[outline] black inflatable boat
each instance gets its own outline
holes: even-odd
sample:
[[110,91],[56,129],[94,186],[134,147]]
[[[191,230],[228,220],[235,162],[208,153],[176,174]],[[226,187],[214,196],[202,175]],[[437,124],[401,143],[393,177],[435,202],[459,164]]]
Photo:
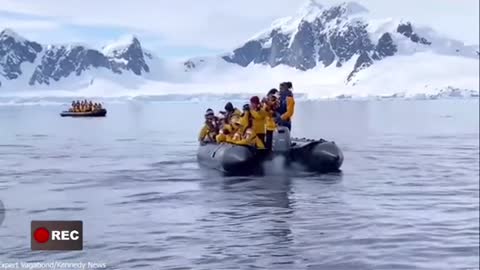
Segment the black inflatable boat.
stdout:
[[280,130],[274,134],[274,140],[272,152],[268,152],[265,150],[257,150],[251,147],[228,144],[223,144],[209,143],[200,145],[198,150],[197,157],[199,163],[207,167],[221,171],[229,175],[238,175],[261,174],[263,170],[263,162],[280,155],[285,157],[288,165],[293,162],[301,165],[307,170],[322,173],[335,172],[339,171],[344,159],[343,154],[339,147],[333,142],[326,141],[322,139],[318,140],[300,139],[291,139],[288,130]]
[[200,145],[197,155],[197,158],[200,164],[213,169],[221,171],[227,174],[237,175],[262,174],[262,167],[260,166],[267,155],[267,151],[261,151],[251,147],[236,145],[225,143],[222,144],[210,143]]
[[59,114],[63,117],[102,117],[106,116],[107,112],[106,109],[100,109],[102,110],[98,110],[90,112],[76,112],[64,111],[61,113]]

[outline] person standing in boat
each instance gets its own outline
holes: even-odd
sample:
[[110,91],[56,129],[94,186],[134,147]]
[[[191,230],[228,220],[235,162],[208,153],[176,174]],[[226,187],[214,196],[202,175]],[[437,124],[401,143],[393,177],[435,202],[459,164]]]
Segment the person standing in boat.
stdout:
[[266,97],[262,101],[264,109],[267,115],[265,121],[265,128],[266,132],[265,141],[265,145],[266,149],[271,150],[273,141],[273,134],[276,129],[275,117],[278,106],[279,108],[277,94],[278,96],[278,90],[274,88],[268,92]]
[[254,131],[255,131],[256,135],[265,144],[266,130],[265,128],[266,124],[267,113],[263,107],[258,96],[253,96],[250,100],[250,114]]
[[280,84],[280,88],[279,95],[280,95],[279,102],[279,107],[277,108],[276,123],[278,126],[282,126],[286,127],[291,131],[291,118],[293,117],[295,104],[292,91],[293,90],[293,86],[291,82],[284,82]]

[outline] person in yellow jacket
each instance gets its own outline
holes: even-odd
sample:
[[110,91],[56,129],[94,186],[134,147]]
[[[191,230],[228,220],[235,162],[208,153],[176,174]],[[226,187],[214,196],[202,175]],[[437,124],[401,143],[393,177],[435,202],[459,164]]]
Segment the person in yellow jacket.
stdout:
[[229,130],[229,129],[224,127],[224,128],[220,130],[218,135],[216,137],[216,142],[219,143],[225,143],[231,140],[231,134]]
[[248,104],[244,104],[242,110],[243,108],[243,111],[239,117],[241,132],[243,133],[248,125],[249,122],[252,116],[251,117],[250,105]]
[[233,116],[241,116],[242,114],[242,112],[236,108],[235,108],[231,102],[227,102],[224,108],[225,110],[225,117],[227,120],[227,122],[231,122],[230,121]]
[[266,120],[265,123],[266,134],[265,139],[265,145],[266,149],[271,150],[272,148],[273,138],[273,134],[276,129],[276,125],[275,121],[276,111],[278,107],[279,106],[277,97],[278,91],[277,89],[273,88],[267,94],[266,99],[265,97],[262,103],[263,103],[263,107],[267,114]]
[[291,82],[285,82],[280,84],[280,92],[279,90],[280,98],[279,106],[277,109],[276,123],[280,126],[284,126],[291,130],[291,118],[293,117],[294,111],[295,102],[293,96],[292,90],[293,86]]
[[198,137],[198,141],[205,143],[206,142],[214,142],[217,134],[217,131],[215,125],[215,118],[214,113],[212,109],[207,109],[205,116],[205,122],[203,127],[202,128]]
[[265,146],[263,142],[256,134],[253,128],[253,124],[250,118],[248,125],[245,127],[240,126],[242,125],[241,121],[240,119],[233,123],[233,124],[238,127],[237,131],[234,135],[231,141],[233,143],[239,145],[250,146],[254,147],[258,149],[265,149]]
[[229,124],[227,118],[224,118],[220,120],[222,121],[221,127],[219,131],[219,133],[216,137],[216,142],[219,143],[224,143],[230,141],[233,135],[233,128],[231,124]]
[[257,136],[265,143],[266,128],[266,122],[268,114],[262,106],[260,100],[258,96],[253,96],[250,100],[250,113],[252,121],[252,127],[254,130]]

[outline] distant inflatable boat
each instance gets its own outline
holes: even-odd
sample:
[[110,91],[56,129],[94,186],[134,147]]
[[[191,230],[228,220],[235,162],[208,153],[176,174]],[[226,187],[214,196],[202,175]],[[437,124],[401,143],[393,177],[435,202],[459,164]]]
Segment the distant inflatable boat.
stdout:
[[76,112],[64,111],[61,113],[59,114],[63,117],[105,117],[107,113],[106,109],[100,109],[102,110],[98,110],[89,112]]
[[259,174],[263,173],[263,162],[278,156],[282,156],[286,157],[287,165],[291,163],[297,163],[303,166],[306,170],[321,173],[338,172],[343,162],[343,154],[339,147],[333,142],[327,141],[322,139],[318,140],[302,139],[290,139],[288,130],[280,130],[274,134],[274,143],[272,153],[265,150],[258,150],[252,147],[243,146],[224,143],[223,144],[209,143],[200,145],[197,154],[197,159],[200,164],[207,167],[221,171],[229,175],[240,175]]

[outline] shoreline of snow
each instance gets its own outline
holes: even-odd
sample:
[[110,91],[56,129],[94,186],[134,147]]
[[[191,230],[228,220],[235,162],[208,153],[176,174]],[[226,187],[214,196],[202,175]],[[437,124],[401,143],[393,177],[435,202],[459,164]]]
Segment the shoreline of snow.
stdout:
[[[0,93],[0,106],[54,106],[70,104],[72,100],[93,99],[100,102],[109,103],[145,102],[176,103],[191,103],[229,101],[240,103],[246,103],[252,95],[264,96],[260,93],[242,93],[220,94],[205,93],[189,94],[164,94],[150,95],[138,94],[110,96],[94,95],[88,95],[66,91],[40,95],[36,95],[36,93],[23,93],[23,95],[15,95],[15,93]],[[411,95],[403,93],[399,93],[388,95],[340,95],[328,97],[312,97],[305,93],[295,93],[296,102],[338,101],[348,102],[365,101],[392,101],[425,100],[431,101],[438,100],[479,100],[480,92],[471,90],[451,88],[433,93],[419,93]]]

